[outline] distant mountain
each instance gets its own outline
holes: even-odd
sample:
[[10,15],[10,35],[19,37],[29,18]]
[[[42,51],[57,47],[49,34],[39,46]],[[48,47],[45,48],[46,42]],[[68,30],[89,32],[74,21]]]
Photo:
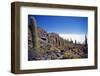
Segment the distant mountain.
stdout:
[[62,38],[70,41],[72,38],[72,40],[75,44],[75,39],[77,42],[78,43],[84,44],[85,42],[85,34],[61,34],[60,32],[59,36],[62,37]]

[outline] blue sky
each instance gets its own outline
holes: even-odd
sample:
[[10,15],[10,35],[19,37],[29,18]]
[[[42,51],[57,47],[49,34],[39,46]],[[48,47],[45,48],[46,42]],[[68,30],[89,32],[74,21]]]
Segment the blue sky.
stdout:
[[65,34],[87,34],[88,30],[88,17],[77,17],[71,16],[73,17],[69,16],[55,16],[41,15],[30,15],[29,14],[28,19],[31,17],[34,17],[36,19],[37,25],[38,26],[44,29],[48,32],[62,33]]

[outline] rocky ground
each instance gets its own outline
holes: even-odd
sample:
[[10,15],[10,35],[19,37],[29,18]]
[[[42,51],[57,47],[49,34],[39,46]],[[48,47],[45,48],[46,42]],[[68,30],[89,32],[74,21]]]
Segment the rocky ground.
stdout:
[[29,49],[28,54],[29,58],[28,56],[28,60],[48,60],[61,59],[74,59],[83,58],[87,58],[88,54],[87,56],[87,47],[80,45],[82,46],[77,45],[79,46],[69,47],[71,48],[66,48],[62,50],[51,50],[44,52],[36,51],[35,49],[31,48]]

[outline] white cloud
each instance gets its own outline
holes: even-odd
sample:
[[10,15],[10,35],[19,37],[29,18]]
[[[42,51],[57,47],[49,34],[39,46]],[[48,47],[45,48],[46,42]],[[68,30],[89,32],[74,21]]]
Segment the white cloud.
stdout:
[[80,44],[84,43],[85,39],[85,34],[59,34],[60,38],[61,36],[62,38],[68,40],[66,39],[71,40],[72,38],[73,42],[75,42],[75,39],[78,43],[82,43]]

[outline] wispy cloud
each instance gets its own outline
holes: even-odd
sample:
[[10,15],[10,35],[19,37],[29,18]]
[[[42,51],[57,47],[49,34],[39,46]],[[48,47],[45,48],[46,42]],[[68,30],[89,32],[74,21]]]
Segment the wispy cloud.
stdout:
[[75,42],[75,39],[78,43],[82,43],[80,44],[84,43],[85,39],[85,34],[59,34],[60,38],[61,36],[62,38],[68,40],[66,39],[71,40],[72,38],[73,42]]

